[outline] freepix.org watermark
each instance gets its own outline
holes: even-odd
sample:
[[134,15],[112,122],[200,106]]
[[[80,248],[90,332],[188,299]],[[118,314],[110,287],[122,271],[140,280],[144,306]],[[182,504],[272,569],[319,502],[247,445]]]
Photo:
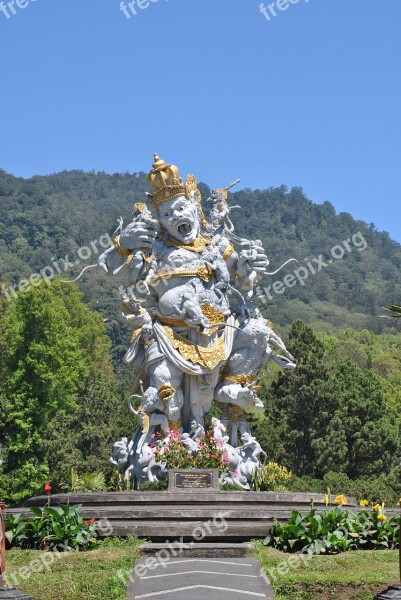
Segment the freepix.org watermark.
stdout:
[[[265,17],[267,21],[271,21],[273,18],[277,17],[280,12],[284,12],[288,10],[291,5],[295,5],[302,1],[302,0],[275,0],[275,1],[268,4],[260,3],[259,7],[261,14]],[[306,3],[310,0],[303,0]]]
[[77,250],[78,259],[71,261],[68,254],[61,258],[51,257],[52,264],[46,266],[36,273],[34,273],[28,278],[20,280],[17,284],[13,284],[9,286],[1,285],[1,293],[10,301],[12,296],[17,296],[17,292],[26,292],[32,287],[37,287],[44,281],[49,284],[54,278],[75,268],[83,262],[89,260],[92,256],[97,255],[112,246],[113,242],[109,234],[107,233],[100,236],[98,240],[91,241],[88,245],[82,246]]
[[0,1],[0,10],[3,15],[8,19],[18,14],[18,9],[24,9],[29,6],[31,2],[35,2],[38,0],[11,0],[7,2],[4,1]]
[[131,18],[136,16],[142,11],[147,9],[152,3],[156,3],[161,0],[133,0],[129,2],[122,0],[120,3],[120,11],[124,14],[127,19],[131,19]]
[[165,544],[165,548],[159,550],[155,555],[137,563],[133,570],[118,570],[117,577],[126,587],[129,582],[134,583],[136,577],[141,578],[146,578],[149,572],[154,570],[158,567],[166,568],[167,563],[173,558],[182,555],[186,550],[190,550],[194,548],[196,543],[202,542],[207,535],[212,535],[221,534],[227,531],[228,527],[224,512],[220,511],[209,520],[198,524],[192,531],[190,537],[192,538],[190,542],[184,544],[184,539],[182,535],[180,540],[172,543],[167,540]]
[[260,300],[264,305],[269,300],[273,300],[273,294],[280,295],[285,293],[286,289],[295,287],[297,285],[305,286],[308,278],[328,267],[336,261],[343,259],[346,255],[352,253],[355,248],[360,252],[366,250],[368,243],[360,231],[343,242],[332,247],[330,251],[330,258],[325,258],[322,253],[316,258],[304,258],[305,266],[300,266],[291,273],[287,274],[282,280],[277,280],[271,285],[265,287],[262,289],[259,285],[256,289],[256,298]]

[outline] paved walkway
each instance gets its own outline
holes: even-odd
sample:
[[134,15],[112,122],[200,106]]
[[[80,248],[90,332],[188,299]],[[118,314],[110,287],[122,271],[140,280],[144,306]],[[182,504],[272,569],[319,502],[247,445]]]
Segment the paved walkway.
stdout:
[[[152,570],[145,568],[145,564],[148,559],[141,560],[136,567],[136,571],[141,577],[136,576],[128,588],[128,600],[189,600],[255,600],[259,599],[274,600],[274,595],[268,579],[261,573],[261,565],[257,559],[249,558],[172,558],[169,562],[153,566]],[[138,569],[138,565],[144,565],[143,574]]]

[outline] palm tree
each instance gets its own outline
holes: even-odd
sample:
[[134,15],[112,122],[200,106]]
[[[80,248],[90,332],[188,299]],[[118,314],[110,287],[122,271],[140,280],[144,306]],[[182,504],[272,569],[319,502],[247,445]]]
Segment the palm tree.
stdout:
[[391,318],[401,318],[401,306],[389,305],[391,306],[385,307],[384,307],[390,314],[385,315],[386,317]]

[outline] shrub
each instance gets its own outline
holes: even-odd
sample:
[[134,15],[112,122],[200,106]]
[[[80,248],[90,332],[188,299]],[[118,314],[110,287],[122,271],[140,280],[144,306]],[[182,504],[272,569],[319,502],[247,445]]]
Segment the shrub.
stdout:
[[168,485],[168,480],[166,479],[161,481],[155,482],[146,481],[140,484],[139,489],[139,491],[162,491],[167,489]]
[[[334,554],[348,550],[365,549],[393,549],[398,545],[399,535],[400,519],[395,517],[387,517],[383,511],[383,505],[378,505],[356,513],[348,512],[341,503],[337,506],[328,508],[323,514],[319,515],[313,507],[305,517],[294,509],[288,524],[275,523],[272,533],[265,538],[264,545],[271,546],[285,552],[307,552],[315,554]],[[339,503],[345,497],[339,497]]]
[[81,478],[73,467],[71,467],[66,476],[66,481],[61,484],[61,487],[67,491],[72,493],[85,492],[101,492],[106,490],[107,488],[105,477],[103,473],[84,473]]
[[300,477],[293,474],[288,486],[289,491],[297,492],[320,493],[324,493],[327,487],[322,480],[313,478],[309,476],[304,476]]
[[289,491],[300,492],[320,493],[324,494],[326,489],[329,488],[334,491],[342,490],[348,496],[354,497],[358,500],[366,498],[372,504],[384,502],[386,506],[396,506],[398,499],[401,495],[400,474],[398,470],[393,470],[390,474],[386,475],[361,477],[355,480],[350,479],[345,473],[330,472],[326,474],[322,480],[306,476],[300,477],[293,475],[288,485]]
[[8,516],[6,520],[6,540],[9,547],[19,547],[25,549],[33,549],[50,550],[56,548],[60,551],[77,550],[87,550],[93,547],[97,536],[95,520],[84,521],[80,511],[82,505],[77,505],[72,507],[61,505],[55,508],[47,506],[45,508],[33,507],[29,509],[35,516],[24,520],[20,514]]
[[288,471],[286,467],[281,466],[274,462],[270,462],[262,467],[257,468],[253,470],[251,486],[254,491],[284,491],[288,490],[288,485],[293,473]]

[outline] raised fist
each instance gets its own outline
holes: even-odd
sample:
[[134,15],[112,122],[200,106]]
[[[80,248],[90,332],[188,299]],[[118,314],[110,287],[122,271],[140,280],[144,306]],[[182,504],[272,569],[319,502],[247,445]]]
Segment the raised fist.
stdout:
[[243,278],[252,274],[253,273],[264,273],[269,265],[269,261],[262,246],[260,240],[254,242],[249,249],[241,251],[239,256],[238,265],[238,274]]
[[158,232],[158,222],[153,219],[143,219],[139,220],[136,220],[130,223],[122,232],[119,239],[120,244],[123,249],[129,251],[137,249],[147,249],[151,248]]

